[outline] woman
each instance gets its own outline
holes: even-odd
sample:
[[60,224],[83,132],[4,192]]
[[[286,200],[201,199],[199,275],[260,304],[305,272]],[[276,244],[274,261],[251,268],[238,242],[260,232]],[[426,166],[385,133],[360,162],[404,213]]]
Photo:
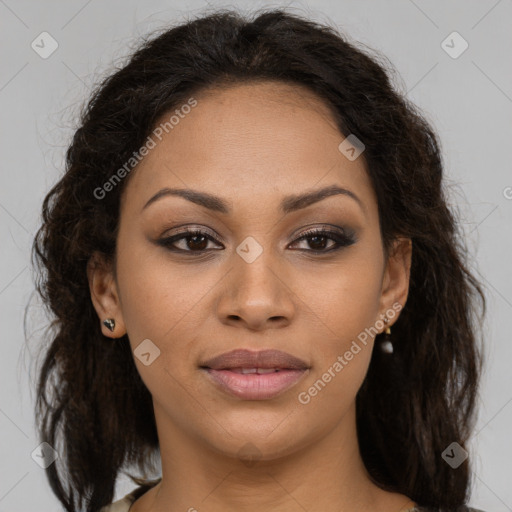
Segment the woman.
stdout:
[[[257,510],[366,511],[465,510],[470,490],[470,468],[466,444],[472,431],[482,359],[477,334],[486,307],[482,288],[465,263],[466,251],[443,191],[443,169],[437,136],[416,108],[393,89],[384,67],[337,32],[279,9],[247,19],[233,11],[222,11],[179,25],[142,44],[126,65],[107,78],[91,97],[67,153],[67,171],[43,201],[43,223],[34,242],[34,256],[42,270],[37,288],[57,320],[39,377],[37,415],[41,439],[62,449],[61,457],[47,469],[52,489],[67,511],[135,512]],[[112,505],[117,475],[135,464],[146,478],[129,475],[139,487]],[[147,479],[160,461],[162,477]]]

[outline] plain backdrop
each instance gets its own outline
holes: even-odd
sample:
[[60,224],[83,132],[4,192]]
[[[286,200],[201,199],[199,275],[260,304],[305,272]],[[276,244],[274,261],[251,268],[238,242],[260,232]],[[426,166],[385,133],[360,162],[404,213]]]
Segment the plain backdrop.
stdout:
[[[472,268],[479,274],[487,290],[489,310],[485,328],[487,361],[482,383],[478,424],[471,441],[474,487],[470,505],[491,512],[512,511],[512,389],[510,320],[512,316],[511,252],[512,246],[512,177],[510,159],[512,140],[512,0],[390,1],[321,0],[314,3],[245,1],[235,3],[149,0],[142,3],[131,0],[14,1],[0,0],[0,104],[1,108],[0,267],[1,382],[0,401],[0,512],[60,511],[59,503],[51,492],[43,470],[31,456],[39,444],[34,428],[34,365],[37,342],[46,321],[33,294],[34,288],[29,249],[39,223],[42,199],[63,171],[63,155],[77,122],[76,115],[92,86],[136,45],[137,38],[153,30],[218,7],[240,7],[245,13],[257,8],[287,6],[299,14],[340,28],[350,39],[359,41],[387,56],[399,72],[397,85],[419,106],[440,135],[451,205],[458,210],[472,259]],[[134,486],[123,476],[117,485],[116,500],[128,493]],[[27,348],[23,328],[25,305],[31,300],[27,322],[31,348]],[[45,58],[40,54],[51,50],[57,44],[56,50]],[[46,42],[32,49],[43,36]]]

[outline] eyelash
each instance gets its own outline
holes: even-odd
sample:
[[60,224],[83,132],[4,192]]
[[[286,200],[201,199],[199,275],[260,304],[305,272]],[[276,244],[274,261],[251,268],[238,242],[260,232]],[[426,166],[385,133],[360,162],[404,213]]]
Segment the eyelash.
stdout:
[[[310,252],[316,254],[323,254],[333,252],[349,246],[356,242],[355,236],[341,232],[321,228],[319,229],[312,229],[305,232],[297,239],[292,243],[296,243],[314,237],[324,237],[335,241],[337,243],[332,247],[324,250],[304,249],[306,252]],[[173,252],[190,253],[200,255],[212,249],[192,250],[178,249],[171,244],[183,239],[192,238],[195,236],[203,236],[213,242],[217,242],[209,233],[200,229],[188,228],[186,230],[166,238],[159,240],[158,244]]]

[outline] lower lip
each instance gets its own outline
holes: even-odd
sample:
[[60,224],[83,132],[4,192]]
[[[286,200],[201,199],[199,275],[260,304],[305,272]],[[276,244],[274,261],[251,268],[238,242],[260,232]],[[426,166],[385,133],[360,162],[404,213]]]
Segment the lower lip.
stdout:
[[223,390],[230,394],[245,400],[263,400],[270,399],[277,396],[290,388],[298,382],[310,370],[281,370],[277,372],[264,374],[244,374],[238,373],[228,370],[216,370],[209,368],[203,368],[206,372],[217,385]]

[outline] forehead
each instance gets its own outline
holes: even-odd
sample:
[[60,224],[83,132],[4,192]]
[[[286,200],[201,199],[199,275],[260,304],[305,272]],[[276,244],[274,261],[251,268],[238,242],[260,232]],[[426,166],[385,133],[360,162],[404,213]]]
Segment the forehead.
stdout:
[[199,189],[232,200],[257,205],[282,196],[335,183],[355,191],[365,203],[375,200],[363,157],[350,162],[337,147],[345,137],[339,130],[330,108],[318,97],[305,87],[276,82],[259,82],[206,90],[192,97],[197,102],[193,108],[181,109],[179,105],[162,117],[156,126],[162,126],[175,113],[172,127],[162,131],[160,139],[153,137],[155,145],[134,170],[124,195],[127,204],[140,209],[148,198],[163,187],[177,187]]

